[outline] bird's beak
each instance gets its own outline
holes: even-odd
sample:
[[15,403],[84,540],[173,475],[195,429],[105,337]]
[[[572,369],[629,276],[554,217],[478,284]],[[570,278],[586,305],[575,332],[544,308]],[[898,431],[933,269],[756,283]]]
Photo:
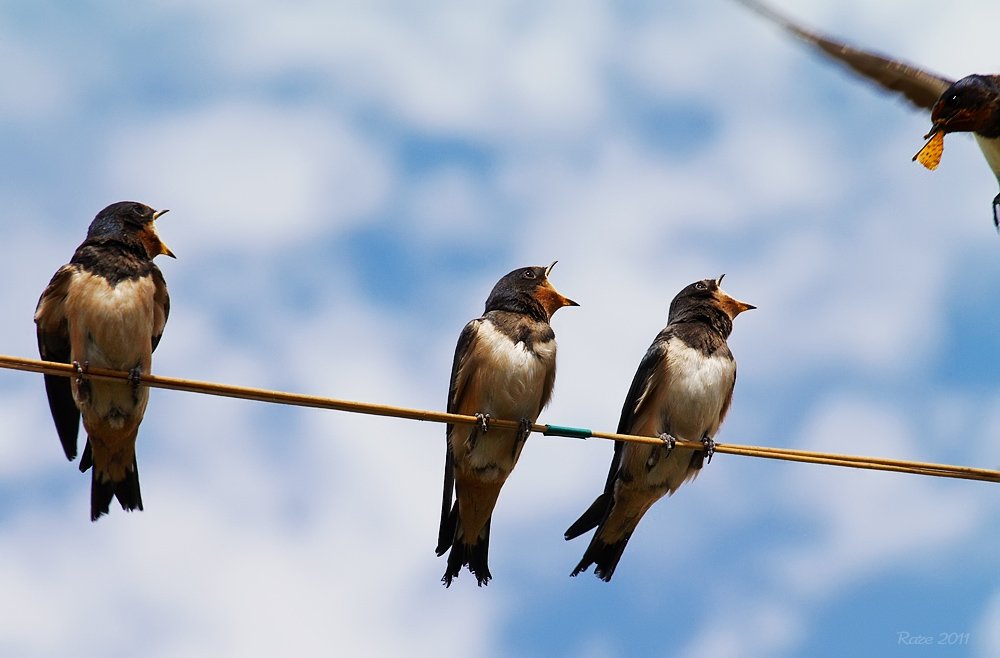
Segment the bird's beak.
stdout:
[[[176,259],[176,257],[172,251],[160,240],[157,233],[157,239],[159,242],[159,248],[160,250],[158,255],[164,255]],[[153,216],[153,221],[155,221],[161,216],[169,211],[169,209],[164,209],[160,210],[154,211]],[[155,227],[153,230],[155,235]]]
[[542,285],[539,291],[543,297],[542,302],[545,307],[550,310],[550,316],[556,309],[567,306],[579,306],[578,303],[564,296],[556,290],[547,279]]
[[972,132],[978,130],[989,118],[988,110],[979,108],[973,109],[962,107],[957,109],[947,108],[941,100],[933,106],[931,115],[932,128],[923,138],[928,139],[940,132],[947,133],[968,131]]
[[[716,295],[719,305],[724,312],[732,319],[741,313],[748,310],[754,310],[756,306],[737,300],[729,295],[719,287],[717,290]],[[722,274],[716,281],[717,285],[721,284],[723,278],[726,274]]]
[[756,309],[756,306],[737,300],[720,290],[720,305],[724,312],[732,319],[744,311]]
[[557,309],[567,306],[579,306],[578,303],[564,296],[556,290],[548,280],[549,275],[558,261],[553,261],[553,263],[546,268],[544,274],[545,280],[539,288],[537,294],[538,298],[550,317]]

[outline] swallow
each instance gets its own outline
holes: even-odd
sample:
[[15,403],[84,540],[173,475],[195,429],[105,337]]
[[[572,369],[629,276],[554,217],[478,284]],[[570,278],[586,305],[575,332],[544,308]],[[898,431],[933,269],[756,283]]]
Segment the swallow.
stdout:
[[[565,540],[571,540],[592,529],[597,529],[581,560],[571,575],[576,576],[595,564],[595,574],[604,581],[610,580],[629,540],[645,512],[664,495],[672,494],[684,483],[696,477],[706,461],[710,461],[715,445],[712,439],[729,410],[736,378],[736,363],[727,343],[736,315],[756,307],[733,298],[720,289],[722,276],[717,280],[707,279],[690,284],[678,293],[671,303],[666,327],[657,335],[639,365],[623,405],[617,433],[659,437],[664,445],[616,442],[604,491],[565,533]],[[675,447],[677,439],[703,442],[705,451]]]
[[[148,402],[148,387],[138,385],[142,375],[150,372],[152,354],[159,342],[169,313],[169,299],[164,277],[152,260],[158,255],[175,256],[158,237],[153,222],[168,210],[156,210],[137,202],[117,202],[100,211],[90,225],[86,238],[66,265],[59,268],[40,297],[34,317],[41,359],[74,364],[78,374],[72,378],[44,375],[49,406],[66,457],[72,461],[76,456],[80,416],[88,436],[79,467],[82,473],[92,467],[91,521],[108,512],[112,497],[116,497],[124,510],[143,510],[135,452],[136,435]],[[87,379],[86,370],[91,367],[130,371],[129,382]]]
[[[479,421],[474,426],[449,424],[446,429],[446,456],[440,528],[436,552],[439,557],[450,550],[442,582],[449,587],[464,565],[476,576],[479,587],[487,584],[492,577],[487,564],[491,518],[502,486],[514,468],[533,423],[551,398],[556,372],[556,340],[550,321],[556,309],[579,305],[558,292],[548,280],[554,263],[548,267],[527,267],[514,270],[499,280],[486,301],[483,316],[468,323],[459,336],[451,374],[447,407],[449,413],[475,415]],[[517,430],[490,426],[490,418],[520,421]]]
[[[996,178],[1000,181],[1000,74],[974,74],[955,80],[928,71],[913,65],[872,51],[856,48],[805,28],[755,0],[737,0],[746,6],[860,75],[887,90],[903,96],[915,107],[931,111],[932,128],[923,138],[932,140],[925,149],[938,139],[938,159],[944,133],[971,132]],[[994,225],[1000,230],[1000,193],[993,200],[992,208]],[[928,165],[921,156],[923,150],[914,157],[932,169],[936,167],[937,159]]]

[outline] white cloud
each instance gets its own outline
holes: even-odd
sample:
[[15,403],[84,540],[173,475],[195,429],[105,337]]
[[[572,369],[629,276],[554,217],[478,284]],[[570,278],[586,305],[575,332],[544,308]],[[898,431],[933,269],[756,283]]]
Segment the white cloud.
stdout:
[[[120,129],[110,140],[104,159],[109,198],[139,198],[156,207],[172,207],[182,219],[166,216],[164,222],[185,221],[188,236],[167,240],[172,232],[165,227],[160,232],[170,244],[182,244],[187,251],[218,249],[211,245],[238,246],[286,245],[306,240],[317,234],[357,225],[383,205],[393,175],[380,149],[338,117],[306,109],[282,109],[242,103],[226,103],[138,122]],[[172,246],[178,254],[186,251]]]

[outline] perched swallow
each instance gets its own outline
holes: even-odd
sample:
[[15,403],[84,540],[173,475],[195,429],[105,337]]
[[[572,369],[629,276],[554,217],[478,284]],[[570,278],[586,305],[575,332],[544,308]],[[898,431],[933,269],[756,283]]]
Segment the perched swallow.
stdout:
[[[670,305],[667,325],[656,337],[639,365],[623,405],[617,433],[661,437],[663,446],[617,442],[604,492],[565,533],[565,539],[570,540],[596,527],[596,531],[582,559],[570,575],[575,576],[594,565],[596,575],[604,581],[610,581],[627,543],[645,512],[664,495],[673,493],[685,482],[695,477],[714,450],[713,438],[729,409],[736,377],[736,363],[726,341],[732,330],[732,321],[739,313],[756,307],[733,299],[719,287],[722,280],[707,279],[691,284],[678,293]],[[676,439],[704,442],[706,451],[675,447]]]
[[[481,587],[491,579],[487,561],[491,518],[500,490],[515,466],[531,426],[551,397],[556,371],[556,339],[549,320],[560,307],[579,305],[561,294],[547,281],[554,263],[548,267],[527,267],[515,270],[500,279],[488,297],[483,316],[468,323],[460,334],[452,367],[447,408],[449,413],[476,415],[480,422],[474,426],[448,424],[443,499],[437,553],[438,557],[450,550],[442,582],[448,587],[464,565],[469,567]],[[490,427],[490,418],[521,421],[518,429]],[[453,489],[457,499],[452,506]]]
[[[79,374],[74,378],[45,375],[45,384],[51,412],[67,459],[73,460],[77,453],[77,437],[81,414],[88,439],[79,465],[82,473],[92,466],[91,517],[92,521],[107,513],[113,495],[126,510],[142,509],[135,450],[137,432],[148,401],[148,388],[139,385],[139,377],[150,372],[152,353],[159,343],[169,312],[169,301],[165,280],[152,259],[158,255],[175,256],[159,239],[153,222],[164,213],[137,202],[117,202],[102,210],[91,223],[86,237],[68,264],[59,268],[42,294],[34,315],[41,359],[74,364]],[[131,382],[87,379],[86,370],[91,367],[130,371]]]
[[[924,139],[955,132],[969,132],[973,134],[991,169],[1000,183],[1000,75],[973,74],[956,81],[874,52],[852,47],[807,29],[755,0],[737,0],[740,2],[869,80],[888,90],[902,95],[917,107],[931,111],[932,127]],[[993,218],[995,226],[1000,227],[1000,193],[993,199]]]

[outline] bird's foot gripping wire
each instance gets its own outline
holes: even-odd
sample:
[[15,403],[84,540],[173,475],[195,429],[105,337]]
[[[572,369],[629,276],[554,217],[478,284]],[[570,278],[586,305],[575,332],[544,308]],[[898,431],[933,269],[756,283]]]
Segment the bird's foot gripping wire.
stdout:
[[139,404],[139,388],[142,374],[139,365],[129,370],[128,382],[131,386],[133,401],[135,404]]
[[71,363],[76,372],[75,381],[77,388],[77,397],[82,401],[88,400],[90,396],[90,383],[86,376],[89,369],[89,361],[80,362],[75,360]]
[[658,437],[663,443],[667,454],[669,454],[676,446],[676,438],[666,433],[661,433]]
[[470,432],[466,440],[466,445],[468,450],[474,450],[477,444],[479,436],[488,432],[491,419],[489,413],[476,413],[475,416],[477,421]]
[[997,230],[1000,232],[1000,193],[994,198],[992,206],[994,223]]
[[520,418],[517,437],[519,442],[525,441],[531,433],[533,422],[527,418]]
[[710,463],[712,458],[715,453],[716,449],[716,444],[712,438],[706,435],[707,436],[702,437],[701,442],[705,447],[704,451],[705,453],[705,464]]
[[491,419],[490,414],[476,413],[475,416],[477,420],[477,427],[481,433],[487,433],[489,429],[490,421]]
[[137,366],[129,370],[128,381],[134,389],[137,389],[140,385],[142,373],[140,367]]

